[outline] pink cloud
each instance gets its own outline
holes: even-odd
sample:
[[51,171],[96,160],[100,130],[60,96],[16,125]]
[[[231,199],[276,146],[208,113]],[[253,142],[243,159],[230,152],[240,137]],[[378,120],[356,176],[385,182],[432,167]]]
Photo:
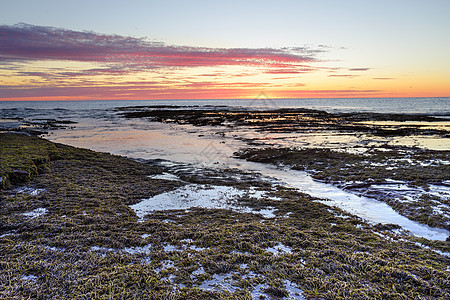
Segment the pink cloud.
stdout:
[[[93,32],[83,32],[50,27],[20,24],[12,26],[0,26],[0,69],[12,71],[10,76],[22,76],[27,77],[23,85],[12,86],[0,85],[0,99],[162,99],[193,98],[240,98],[251,97],[263,89],[273,89],[277,97],[309,96],[313,95],[326,96],[334,94],[339,96],[356,95],[376,95],[379,91],[351,90],[304,90],[302,82],[288,85],[278,82],[246,82],[245,77],[265,73],[273,76],[272,80],[298,77],[298,74],[313,72],[319,70],[338,70],[314,64],[322,61],[318,58],[318,54],[329,51],[329,47],[319,46],[316,50],[307,47],[273,48],[216,48],[179,46],[151,41],[147,39],[116,35],[106,35]],[[25,68],[25,64],[38,61],[66,61],[95,63],[80,70],[44,67]],[[178,68],[195,68],[198,67],[219,67],[214,70],[208,70],[206,74],[188,76],[178,73]],[[151,81],[142,76],[137,79],[124,82],[127,78],[116,78],[127,74],[152,70]],[[223,66],[242,66],[254,68],[237,68],[241,73],[237,74],[225,72]],[[370,68],[353,68],[346,71],[366,71]],[[221,82],[221,77],[232,78],[231,83]],[[357,75],[330,75],[330,77],[351,76]]]
[[103,64],[104,68],[92,70],[86,70],[79,74],[66,74],[71,75],[96,74],[100,72],[116,74],[141,70],[168,67],[190,67],[235,65],[258,66],[282,68],[287,67],[295,69],[302,64],[316,62],[315,55],[324,50],[313,50],[306,48],[218,48],[194,47],[167,45],[159,42],[153,42],[143,38],[138,38],[116,35],[105,35],[92,32],[84,32],[68,30],[59,28],[19,24],[12,26],[0,26],[0,63],[15,62],[23,62],[41,60],[63,60],[72,61],[95,62]]
[[357,76],[358,75],[344,74],[335,74],[327,76],[330,77],[338,77],[353,78]]
[[267,74],[295,74],[306,73],[314,71],[316,69],[309,67],[297,67],[299,68],[294,68],[276,69],[270,69],[264,72]]

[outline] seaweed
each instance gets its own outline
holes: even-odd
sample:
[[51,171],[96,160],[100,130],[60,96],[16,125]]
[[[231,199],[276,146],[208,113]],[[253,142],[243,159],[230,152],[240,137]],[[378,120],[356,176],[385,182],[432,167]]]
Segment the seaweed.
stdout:
[[[233,212],[229,210],[197,208],[148,212],[143,223],[139,222],[135,213],[129,206],[143,198],[177,188],[186,183],[172,180],[153,179],[145,176],[162,172],[157,167],[121,157],[53,143],[33,137],[2,134],[2,145],[9,145],[0,158],[10,166],[18,164],[37,169],[27,180],[0,190],[0,298],[9,299],[35,298],[62,299],[251,299],[257,296],[275,299],[290,297],[292,284],[299,288],[306,298],[346,299],[407,298],[445,299],[449,297],[449,258],[432,249],[450,250],[447,243],[404,237],[400,239],[390,231],[395,228],[375,228],[336,208],[330,208],[297,191],[279,186],[262,185],[257,187],[280,199],[247,197],[242,199],[243,203],[257,207],[272,207],[276,209],[276,217],[266,218],[258,214]],[[45,207],[45,213],[31,217],[23,213]],[[24,186],[40,190],[36,193],[19,192],[16,188]],[[45,168],[36,167],[33,157],[44,157]],[[420,246],[419,242],[431,249]]]

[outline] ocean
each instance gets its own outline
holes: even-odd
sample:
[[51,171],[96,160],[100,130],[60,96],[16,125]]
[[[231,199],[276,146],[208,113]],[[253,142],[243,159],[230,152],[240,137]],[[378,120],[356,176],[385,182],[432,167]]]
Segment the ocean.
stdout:
[[254,99],[217,99],[195,100],[108,100],[86,101],[0,101],[0,109],[34,109],[38,110],[53,109],[82,110],[103,110],[126,106],[169,105],[206,106],[204,105],[261,108],[305,108],[323,110],[329,112],[367,112],[390,113],[413,113],[437,115],[450,115],[450,97],[426,98],[325,98],[303,99],[272,99],[262,95]]

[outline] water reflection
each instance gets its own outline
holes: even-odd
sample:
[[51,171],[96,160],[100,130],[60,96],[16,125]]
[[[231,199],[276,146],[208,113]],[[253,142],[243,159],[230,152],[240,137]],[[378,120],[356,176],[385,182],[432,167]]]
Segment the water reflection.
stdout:
[[[290,145],[326,145],[337,148],[342,146],[357,145],[360,137],[349,135],[318,135],[313,133],[296,136],[290,133],[288,138],[284,137],[278,133],[273,135],[259,132],[250,132],[243,129],[227,129],[212,127],[196,127],[189,125],[173,125],[136,119],[132,121],[124,120],[117,120],[113,123],[107,121],[93,120],[89,122],[80,123],[75,129],[68,131],[56,131],[48,137],[52,141],[135,158],[152,159],[162,158],[174,161],[212,167],[236,168],[247,171],[254,171],[273,178],[285,184],[315,197],[325,198],[324,203],[334,205],[374,223],[389,223],[398,224],[415,235],[431,239],[444,240],[448,237],[449,231],[442,229],[435,229],[410,220],[398,214],[387,204],[368,198],[355,195],[328,184],[315,181],[306,173],[292,170],[283,170],[269,165],[248,162],[232,158],[233,153],[242,147],[247,147],[246,139],[261,140],[266,144]],[[378,143],[385,143],[384,138],[376,138],[364,145],[369,146]]]

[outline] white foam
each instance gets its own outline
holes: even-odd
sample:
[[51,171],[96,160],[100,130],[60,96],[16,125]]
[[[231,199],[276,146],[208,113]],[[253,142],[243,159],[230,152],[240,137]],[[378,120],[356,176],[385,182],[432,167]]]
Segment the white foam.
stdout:
[[176,181],[181,179],[176,175],[170,173],[166,173],[165,171],[165,173],[153,175],[148,176],[149,178],[156,179],[165,180],[169,180]]
[[178,251],[182,251],[186,250],[186,249],[185,245],[177,246],[169,244],[165,245],[164,244],[163,251],[166,252]]
[[37,208],[29,212],[23,213],[22,215],[26,217],[33,218],[39,217],[44,215],[48,212],[47,209],[43,208]]
[[23,275],[22,278],[24,280],[31,281],[35,281],[39,278],[37,276],[33,275]]
[[287,290],[289,294],[288,299],[305,300],[307,299],[303,296],[303,292],[301,289],[300,290],[296,284],[288,280],[285,280],[284,282],[286,290]]
[[268,247],[265,251],[272,253],[275,255],[285,254],[290,254],[292,253],[292,249],[290,247],[286,246],[281,243],[279,243],[273,247]]
[[14,191],[18,193],[21,193],[33,196],[35,196],[45,191],[45,189],[41,189],[26,187],[21,187],[14,190]]
[[198,287],[198,288],[206,290],[217,291],[223,291],[225,290],[231,293],[232,293],[238,290],[237,289],[232,283],[232,273],[228,273],[224,274],[214,274],[212,279],[202,282]]
[[149,245],[141,246],[127,247],[122,250],[125,252],[131,254],[145,254],[147,255],[151,253],[152,246],[151,244],[147,244]]

